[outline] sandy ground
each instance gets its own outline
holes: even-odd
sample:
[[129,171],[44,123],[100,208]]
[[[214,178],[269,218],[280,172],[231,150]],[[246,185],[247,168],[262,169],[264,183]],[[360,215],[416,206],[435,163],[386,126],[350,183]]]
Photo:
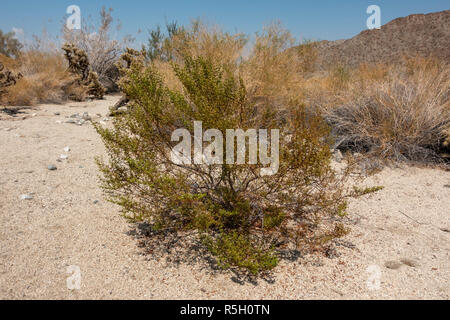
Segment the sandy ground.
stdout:
[[[66,122],[71,114],[87,112],[97,120],[103,120],[108,108],[118,97],[110,97],[102,101],[61,105],[44,105],[14,116],[1,115],[0,128],[0,299],[289,299],[450,299],[450,171],[416,168],[386,169],[367,180],[364,184],[385,186],[385,190],[350,201],[349,222],[352,232],[337,249],[339,256],[332,259],[318,256],[303,257],[293,262],[283,261],[274,273],[274,283],[265,281],[236,283],[229,272],[212,272],[200,262],[183,263],[177,264],[147,255],[138,245],[138,240],[129,233],[135,228],[121,217],[117,207],[105,201],[98,186],[98,171],[93,157],[105,154],[103,146],[90,122],[80,126]],[[32,200],[20,200],[23,194],[32,194]],[[68,160],[56,161],[61,154],[69,155]],[[52,163],[58,168],[54,172],[47,169]],[[70,147],[70,152],[63,151],[66,146]]]

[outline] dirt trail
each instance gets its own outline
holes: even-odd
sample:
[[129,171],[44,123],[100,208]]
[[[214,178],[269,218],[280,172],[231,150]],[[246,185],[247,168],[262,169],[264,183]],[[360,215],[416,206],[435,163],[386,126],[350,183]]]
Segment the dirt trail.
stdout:
[[[43,105],[14,117],[1,115],[0,127],[0,299],[201,299],[348,299],[352,298],[385,299],[450,299],[450,172],[434,169],[405,168],[385,170],[365,182],[368,186],[379,185],[385,186],[385,190],[353,200],[350,205],[351,233],[337,249],[338,256],[332,259],[321,257],[303,257],[294,262],[282,262],[275,273],[275,282],[239,283],[232,281],[231,273],[211,272],[199,263],[182,263],[178,265],[144,255],[135,238],[128,234],[134,227],[120,217],[118,208],[104,200],[98,185],[98,171],[93,157],[104,155],[103,145],[89,122],[79,125],[66,122],[71,114],[88,112],[95,120],[103,120],[110,105],[117,101],[118,97],[109,97],[102,101],[61,105]],[[82,273],[80,290],[68,290],[67,278],[76,279],[67,270],[72,265]],[[32,195],[32,200],[21,200],[21,195]],[[68,160],[56,161],[62,154],[68,155]],[[58,170],[49,171],[48,166],[54,164]],[[69,145],[70,152],[63,151]]]

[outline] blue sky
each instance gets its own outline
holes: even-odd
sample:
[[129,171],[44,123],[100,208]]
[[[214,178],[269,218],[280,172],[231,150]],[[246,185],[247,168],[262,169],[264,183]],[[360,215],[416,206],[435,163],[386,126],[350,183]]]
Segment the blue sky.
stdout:
[[[395,18],[415,13],[426,13],[450,9],[450,0],[387,0],[383,1],[349,0],[281,0],[277,1],[261,0],[224,0],[220,1],[212,0],[171,0],[167,1],[159,0],[102,0],[98,1],[90,0],[2,0],[2,10],[0,10],[0,29],[10,32],[13,28],[23,30],[27,39],[33,34],[40,35],[43,28],[53,35],[57,34],[61,28],[67,7],[73,4],[78,5],[84,18],[90,15],[96,18],[101,7],[105,6],[114,8],[113,16],[121,21],[123,26],[120,36],[126,34],[130,34],[136,37],[139,42],[144,41],[147,30],[159,24],[164,25],[166,21],[177,21],[181,24],[187,24],[194,18],[200,17],[206,21],[217,24],[227,31],[240,31],[251,35],[272,21],[280,20],[286,28],[290,30],[297,39],[334,40],[352,37],[366,28],[365,24],[367,19],[366,8],[373,4],[380,6],[382,15],[382,25]],[[140,29],[145,32],[138,35]]]

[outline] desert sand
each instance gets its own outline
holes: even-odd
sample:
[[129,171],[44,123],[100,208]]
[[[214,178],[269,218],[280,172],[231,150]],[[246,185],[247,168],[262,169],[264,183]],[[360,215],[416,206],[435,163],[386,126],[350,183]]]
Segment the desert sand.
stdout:
[[[450,172],[441,169],[404,166],[397,168],[387,168],[363,182],[366,186],[380,185],[386,187],[379,192],[351,200],[347,222],[352,231],[336,247],[336,253],[331,258],[315,255],[300,257],[294,261],[283,260],[274,272],[273,281],[236,282],[231,272],[213,271],[200,261],[175,263],[146,253],[133,233],[136,227],[120,216],[119,208],[105,200],[98,183],[99,173],[94,160],[96,156],[106,156],[102,142],[89,121],[83,124],[66,123],[72,114],[88,112],[93,119],[107,125],[108,107],[118,100],[118,96],[108,96],[105,100],[61,105],[44,105],[12,115],[0,113],[0,299],[356,299],[450,299]],[[80,269],[80,289],[69,289],[67,279],[73,276],[70,265]],[[63,154],[69,158],[57,161]],[[52,164],[57,170],[48,170]],[[22,195],[28,195],[30,199],[23,199]]]

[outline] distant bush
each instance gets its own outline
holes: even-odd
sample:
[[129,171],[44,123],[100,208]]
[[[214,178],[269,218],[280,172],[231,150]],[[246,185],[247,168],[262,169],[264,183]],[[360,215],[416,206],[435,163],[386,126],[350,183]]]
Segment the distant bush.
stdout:
[[14,32],[5,33],[4,34],[2,30],[0,30],[0,54],[4,55],[8,57],[18,57],[23,46],[15,37],[15,36]]
[[[284,110],[288,114],[272,109],[272,103],[260,104],[257,108],[252,102],[255,98],[247,90],[244,82],[234,71],[240,68],[225,59],[218,63],[210,57],[184,55],[184,60],[179,63],[172,63],[174,73],[182,88],[170,88],[158,70],[158,64],[151,64],[147,67],[140,63],[132,64],[122,84],[124,92],[130,100],[129,112],[115,118],[111,129],[95,126],[104,142],[110,157],[107,162],[98,162],[103,175],[102,184],[111,201],[121,206],[126,217],[134,221],[150,222],[153,231],[161,234],[176,233],[181,237],[189,235],[193,231],[222,267],[246,271],[254,275],[267,272],[276,266],[282,250],[321,250],[330,240],[345,235],[346,231],[336,216],[344,213],[343,189],[330,164],[331,154],[328,128],[319,115],[292,101]],[[171,161],[172,134],[175,129],[185,128],[193,135],[193,121],[202,121],[205,130],[215,128],[225,136],[226,129],[269,129],[280,129],[279,170],[274,176],[261,175],[262,164],[202,164],[176,164]],[[224,158],[228,153],[223,146]]]

